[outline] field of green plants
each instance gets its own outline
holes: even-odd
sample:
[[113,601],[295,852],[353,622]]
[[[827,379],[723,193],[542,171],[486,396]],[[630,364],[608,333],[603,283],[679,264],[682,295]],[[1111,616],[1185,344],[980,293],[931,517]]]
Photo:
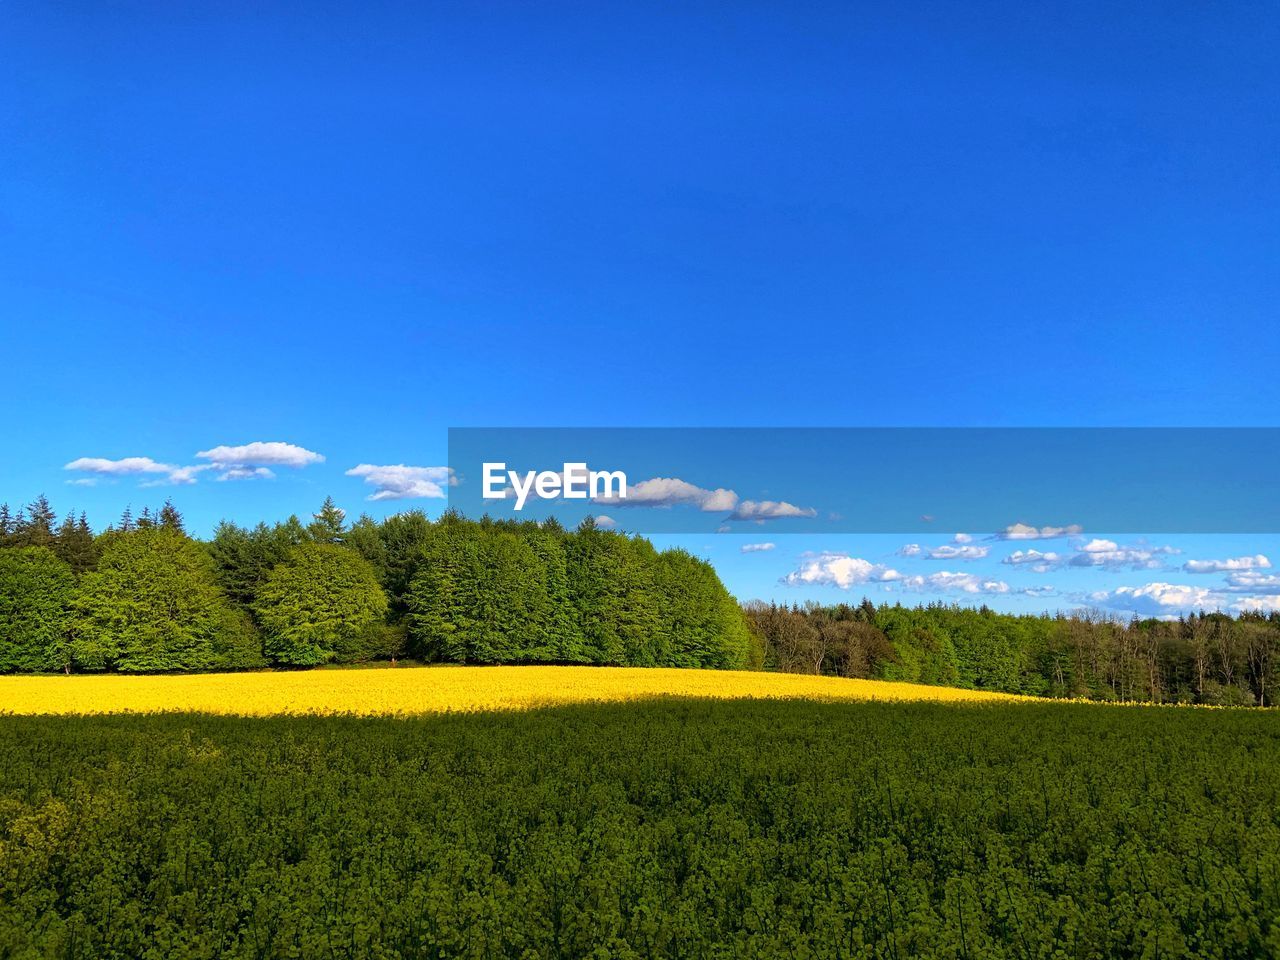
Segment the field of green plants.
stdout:
[[1073,704],[842,703],[672,700],[418,718],[286,717],[251,719],[185,714],[84,717],[8,717],[0,720],[0,958],[769,957],[1259,957],[1280,955],[1280,715],[1267,711],[1118,707]]

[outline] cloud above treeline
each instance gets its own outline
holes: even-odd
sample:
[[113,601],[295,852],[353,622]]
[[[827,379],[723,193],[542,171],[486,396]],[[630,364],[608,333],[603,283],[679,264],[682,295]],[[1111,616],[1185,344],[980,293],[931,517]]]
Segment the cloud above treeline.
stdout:
[[772,551],[776,548],[776,544],[772,542],[763,542],[759,543],[750,543],[742,545],[740,549],[743,554]]
[[376,489],[365,498],[371,501],[380,501],[410,499],[439,499],[448,496],[445,487],[457,483],[450,468],[445,466],[413,466],[404,464],[386,465],[361,464],[346,471],[346,475],[363,479],[365,483]]
[[896,569],[845,553],[823,552],[804,556],[798,568],[780,578],[781,583],[788,586],[830,586],[845,590],[872,583],[918,592],[985,594],[1032,593],[1039,595],[1052,591],[1052,587],[1012,588],[1006,581],[963,572],[943,571],[926,575],[907,575]]
[[771,520],[790,518],[809,518],[817,515],[817,509],[803,507],[784,501],[741,499],[738,493],[728,487],[705,488],[678,478],[656,477],[627,485],[627,496],[599,496],[592,499],[594,503],[623,508],[653,508],[664,509],[680,506],[689,506],[706,513],[728,513],[724,520],[762,523]]
[[1183,565],[1183,570],[1189,573],[1204,574],[1224,572],[1247,571],[1258,569],[1267,569],[1271,567],[1270,559],[1261,553],[1253,556],[1246,556],[1228,559],[1190,560]]
[[255,441],[244,445],[221,445],[197,452],[194,457],[206,463],[178,465],[143,456],[132,456],[116,459],[97,457],[80,457],[64,465],[64,469],[83,475],[68,482],[79,485],[93,485],[103,480],[112,481],[132,477],[139,478],[143,487],[195,484],[200,474],[208,472],[218,481],[275,478],[273,467],[297,469],[325,461],[323,455],[294,444],[277,441]]

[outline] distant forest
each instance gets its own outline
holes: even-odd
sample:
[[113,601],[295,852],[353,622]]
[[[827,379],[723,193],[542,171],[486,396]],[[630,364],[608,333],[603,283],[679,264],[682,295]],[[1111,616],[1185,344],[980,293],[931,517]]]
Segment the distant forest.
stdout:
[[645,539],[599,528],[589,519],[572,532],[551,521],[468,520],[451,511],[434,521],[419,511],[350,522],[329,498],[305,525],[298,517],[248,528],[224,520],[208,542],[191,538],[173,504],[124,516],[96,534],[82,513],[59,520],[43,496],[19,512],[0,505],[0,672],[237,670],[402,659],[467,663],[569,663],[779,670],[960,686],[1045,696],[1234,705],[1271,705],[1280,649],[1280,615],[1199,613],[1179,621],[1119,620],[1098,614],[1018,616],[959,606],[816,605],[737,604],[710,564],[678,548],[659,552]]
[[1009,615],[982,608],[937,604],[914,607],[875,605],[864,599],[859,606],[782,606],[753,602],[744,606],[754,636],[764,639],[766,667],[783,671],[867,677],[1056,697],[1221,705],[1273,705],[1280,658],[1280,614],[1245,613],[1235,618],[1219,612],[1202,612],[1174,621],[1137,618],[1124,622],[1097,611],[1053,615]]

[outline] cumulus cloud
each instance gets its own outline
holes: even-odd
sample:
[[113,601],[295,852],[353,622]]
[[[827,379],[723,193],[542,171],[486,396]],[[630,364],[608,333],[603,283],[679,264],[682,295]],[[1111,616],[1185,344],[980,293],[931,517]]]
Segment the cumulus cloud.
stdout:
[[290,443],[275,441],[268,442],[257,441],[237,446],[222,445],[196,453],[197,458],[208,460],[218,469],[249,468],[262,466],[300,468],[313,464],[323,462],[325,458],[320,454]]
[[969,594],[1006,594],[1010,592],[1010,587],[1006,582],[992,578],[986,578],[968,573],[943,571],[925,576],[920,575],[904,578],[902,582],[903,586],[911,590],[946,592],[961,592]]
[[958,545],[942,545],[929,550],[928,555],[930,559],[956,559],[968,561],[985,558],[989,551],[988,547],[962,544]]
[[453,484],[453,478],[450,468],[443,466],[412,466],[403,464],[387,465],[361,464],[346,471],[346,476],[359,477],[376,490],[365,498],[371,501],[410,499],[438,499],[446,497],[445,486]]
[[732,490],[723,488],[707,489],[677,478],[656,477],[633,484],[628,484],[626,497],[612,496],[601,496],[594,498],[594,502],[622,507],[644,507],[667,508],[679,505],[692,505],[704,512],[721,512],[733,510],[738,505],[738,495]]
[[776,544],[772,542],[764,542],[760,543],[751,543],[742,545],[741,550],[742,553],[750,553],[771,551],[775,549]]
[[1258,554],[1257,555],[1218,560],[1189,560],[1183,566],[1184,572],[1202,574],[1224,572],[1246,571],[1258,569],[1266,569],[1272,566],[1266,555]]
[[1159,569],[1164,563],[1163,557],[1177,553],[1174,547],[1122,546],[1111,540],[1095,538],[1081,546],[1068,562],[1071,566],[1082,567],[1097,567],[1111,569]]
[[1227,578],[1225,589],[1230,592],[1246,592],[1268,594],[1280,594],[1280,575],[1268,574],[1263,574],[1251,571],[1230,574]]
[[1002,559],[1003,564],[1016,566],[1023,565],[1029,565],[1031,570],[1038,573],[1045,573],[1055,567],[1062,559],[1061,555],[1053,551],[1043,552],[1033,549],[1026,550],[1016,550],[1011,554]]
[[1046,586],[1035,586],[1020,588],[1016,592],[1020,594],[1032,597],[1042,597],[1055,596],[1057,592],[1053,586],[1044,585]]
[[1011,525],[995,535],[997,539],[1008,540],[1021,540],[1054,539],[1069,536],[1075,536],[1083,533],[1083,528],[1077,524],[1058,527],[1050,526],[1037,527],[1025,524],[1019,522]]
[[745,521],[762,522],[773,519],[816,516],[817,512],[815,508],[802,508],[784,501],[760,501],[744,500],[739,503],[734,511],[727,519],[735,521]]
[[1147,616],[1157,616],[1200,609],[1217,609],[1221,607],[1221,596],[1215,591],[1208,588],[1157,582],[1153,582],[1140,586],[1123,586],[1107,591],[1099,591],[1089,594],[1089,600],[1113,609],[1124,610]]
[[901,574],[893,569],[842,553],[825,552],[806,556],[799,567],[780,579],[781,584],[792,586],[822,585],[848,589],[856,585],[872,582],[889,582],[901,579]]
[[220,482],[242,480],[265,479],[274,479],[276,474],[268,468],[264,467],[234,466],[222,470],[215,479]]
[[80,471],[110,476],[120,476],[142,474],[167,473],[175,469],[172,465],[158,462],[148,457],[128,457],[115,460],[92,457],[82,457],[67,463],[63,468],[67,470]]
[[92,486],[104,479],[112,480],[124,477],[135,477],[143,480],[142,486],[154,486],[166,484],[189,484],[195,482],[195,475],[202,467],[181,467],[157,461],[149,457],[134,456],[114,460],[96,457],[82,457],[65,464],[64,469],[93,475],[68,482],[83,486]]
[[953,543],[939,546],[926,547],[916,543],[906,544],[898,551],[899,555],[906,557],[926,556],[931,559],[948,560],[975,560],[985,558],[989,551],[989,547],[975,545],[970,543],[972,538],[965,534],[956,534]]
[[1095,592],[1088,595],[1089,601],[1109,608],[1151,617],[1171,617],[1202,610],[1222,610],[1236,613],[1255,610],[1270,611],[1280,610],[1280,590],[1275,594],[1268,593],[1265,586],[1261,592],[1242,594],[1232,590],[1163,582],[1152,582],[1139,586],[1122,586],[1112,590]]

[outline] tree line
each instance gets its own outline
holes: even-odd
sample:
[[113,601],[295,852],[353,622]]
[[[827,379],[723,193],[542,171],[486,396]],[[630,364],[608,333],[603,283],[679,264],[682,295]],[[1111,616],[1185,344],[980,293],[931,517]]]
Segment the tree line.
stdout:
[[859,604],[786,606],[754,602],[744,607],[754,633],[765,642],[765,667],[785,671],[918,682],[1045,696],[1109,700],[1226,705],[1274,705],[1280,669],[1280,614],[1244,613],[1234,617],[1220,612],[1200,612],[1172,621],[1145,619],[1119,620],[1097,611],[1036,615],[999,614],[990,609],[938,604],[924,606],[876,605],[865,599]]
[[0,672],[94,670],[141,672],[311,666],[409,657],[426,662],[599,664],[764,669],[948,685],[1045,696],[1230,705],[1273,704],[1280,660],[1280,614],[1202,612],[1174,621],[1116,619],[1097,612],[1023,616],[951,605],[782,605],[751,602],[740,608],[709,564],[680,549],[657,551],[648,540],[598,528],[590,519],[571,532],[552,521],[468,520],[450,511],[434,522],[418,511],[351,523],[329,498],[305,525],[299,518],[247,527],[223,520],[207,542],[190,537],[175,506],[125,514],[106,530],[95,534],[83,513],[59,519],[42,496],[19,512],[0,504]]
[[430,662],[507,663],[527,662],[730,668],[760,665],[763,648],[710,564],[680,549],[659,551],[647,540],[599,528],[589,519],[572,532],[551,521],[468,520],[450,511],[434,522],[416,510],[377,521],[364,515],[352,524],[329,498],[306,525],[296,515],[283,522],[246,527],[224,520],[207,543],[190,537],[173,504],[135,516],[128,509],[116,524],[95,535],[83,514],[59,522],[43,495],[21,512],[0,506],[0,672],[74,670],[140,672],[311,666],[409,657]]

